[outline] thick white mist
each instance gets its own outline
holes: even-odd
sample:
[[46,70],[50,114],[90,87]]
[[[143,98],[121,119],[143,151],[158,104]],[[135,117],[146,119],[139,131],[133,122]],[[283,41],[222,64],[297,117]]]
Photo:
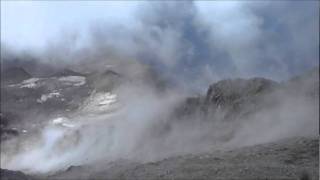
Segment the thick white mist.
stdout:
[[[267,106],[245,119],[237,119],[237,121],[223,121],[223,111],[216,114],[208,121],[197,115],[176,121],[171,115],[175,108],[185,96],[176,92],[157,93],[154,89],[144,84],[126,83],[111,93],[96,93],[89,97],[82,107],[66,120],[59,119],[62,126],[54,125],[50,119],[48,125],[42,129],[41,133],[23,141],[35,141],[32,146],[18,147],[17,153],[1,154],[1,167],[4,168],[23,171],[27,173],[53,173],[77,165],[91,165],[100,162],[109,162],[124,159],[141,162],[156,161],[167,157],[189,153],[196,153],[216,149],[231,148],[263,143],[296,136],[315,136],[318,131],[318,121],[319,115],[317,110],[319,106],[318,102],[311,97],[300,97],[281,92],[275,92],[263,98],[268,100],[277,99],[278,103],[271,106]],[[98,104],[100,109],[94,108]],[[101,104],[108,105],[104,108]],[[65,122],[68,126],[63,126]]]
[[[40,134],[36,135],[37,143],[32,146],[24,147],[18,147],[19,151],[15,154],[10,154],[3,153],[4,159],[1,163],[1,167],[4,168],[23,171],[29,173],[51,173],[65,169],[72,165],[79,165],[92,164],[99,161],[113,161],[119,159],[150,160],[154,155],[147,157],[139,157],[141,154],[140,143],[149,143],[146,136],[151,127],[161,118],[165,118],[173,107],[179,100],[178,95],[164,95],[166,94],[158,95],[153,90],[145,87],[132,86],[128,87],[118,88],[117,93],[119,97],[117,100],[109,101],[105,109],[96,110],[101,107],[101,103],[106,106],[106,100],[101,98],[101,94],[89,97],[87,102],[69,119],[64,118],[52,119],[48,120],[48,125],[42,129]],[[117,96],[108,92],[104,94],[112,98]],[[25,139],[25,141],[34,141],[34,136],[33,139]],[[95,108],[94,103],[100,105]],[[145,152],[151,154],[155,152]]]

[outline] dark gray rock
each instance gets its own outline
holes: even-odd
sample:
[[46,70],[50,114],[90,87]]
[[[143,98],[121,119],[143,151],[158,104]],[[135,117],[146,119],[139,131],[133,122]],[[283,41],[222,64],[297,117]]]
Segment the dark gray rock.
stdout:
[[52,75],[50,76],[52,77],[56,77],[71,76],[84,76],[86,75],[78,72],[72,71],[74,70],[69,69],[65,68],[67,69],[64,69],[55,73]]
[[25,174],[19,171],[13,171],[5,169],[0,169],[0,174],[1,180],[32,180],[36,179],[31,176]]
[[120,74],[112,70],[104,70],[106,71],[92,73],[87,76],[88,82],[92,88],[93,87],[97,92],[106,92],[114,90],[117,87],[125,80]]
[[26,70],[20,67],[13,67],[9,68],[6,69],[2,70],[1,71],[1,83],[17,83],[30,78],[32,77]]
[[208,103],[212,103],[216,105],[220,105],[224,106],[233,104],[238,101],[240,101],[245,98],[248,98],[263,94],[264,93],[269,93],[274,90],[277,86],[278,84],[274,81],[262,78],[254,78],[250,79],[233,79],[223,80],[216,83],[210,86],[207,92],[206,97],[206,102]]
[[262,78],[254,78],[250,79],[232,79],[222,80],[218,82],[211,85],[208,89],[206,95],[197,97],[191,97],[186,99],[176,110],[176,114],[178,117],[178,119],[184,118],[184,119],[188,116],[196,115],[197,117],[202,116],[202,119],[208,119],[205,117],[212,117],[218,110],[222,111],[226,111],[225,119],[229,120],[231,119],[235,119],[234,115],[240,115],[247,114],[252,111],[256,111],[257,105],[263,100],[261,100],[265,95],[270,94],[274,91],[281,86],[277,82],[270,80]]

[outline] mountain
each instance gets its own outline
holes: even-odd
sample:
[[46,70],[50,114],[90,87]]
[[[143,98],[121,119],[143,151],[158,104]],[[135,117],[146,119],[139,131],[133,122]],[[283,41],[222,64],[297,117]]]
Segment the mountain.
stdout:
[[13,171],[4,169],[0,169],[0,173],[1,179],[6,180],[34,180],[35,178],[31,176],[26,175],[23,173],[19,171]]
[[[60,71],[59,76],[56,75],[47,77],[32,77],[21,68],[17,68],[13,69],[8,69],[9,73],[4,77],[7,78],[6,83],[1,86],[1,114],[2,112],[1,122],[6,121],[2,128],[3,132],[5,127],[9,133],[1,133],[1,135],[6,135],[7,138],[18,133],[12,133],[17,131],[21,134],[23,130],[28,131],[32,125],[34,130],[38,128],[33,124],[37,124],[39,125],[43,123],[43,118],[51,118],[56,116],[59,114],[64,114],[72,111],[78,108],[85,99],[90,96],[93,89],[89,84],[85,76],[79,73],[77,73],[68,70]],[[11,75],[15,78],[11,78],[7,75]],[[6,115],[10,113],[10,117]],[[18,118],[11,118],[13,117],[20,117]]]
[[315,99],[319,99],[319,67],[316,67],[312,69],[302,74],[303,75],[296,76],[292,78],[287,82],[284,85],[286,89],[290,89],[290,93],[295,94],[305,94]]
[[[317,127],[319,100],[319,70],[317,68],[284,82],[278,82],[264,78],[234,79],[228,79],[219,81],[210,85],[205,94],[194,97],[188,97],[173,106],[168,116],[164,113],[147,120],[156,123],[148,125],[149,129],[145,134],[141,133],[142,141],[136,142],[139,146],[132,149],[146,157],[153,152],[158,152],[160,156],[152,160],[148,159],[139,161],[134,158],[115,158],[111,162],[103,159],[95,164],[74,164],[68,161],[62,169],[45,174],[36,174],[31,178],[40,179],[208,179],[212,178],[225,179],[318,179],[319,167],[319,139],[315,137]],[[119,147],[114,155],[121,154],[122,148],[129,146],[120,146],[121,142],[114,141],[113,137],[125,136],[125,139],[133,140],[135,127],[140,125],[144,119],[132,110],[143,113],[149,106],[140,106],[147,91],[135,91],[134,86],[124,86],[124,84],[136,83],[133,78],[110,69],[84,74],[64,69],[60,73],[47,77],[34,77],[14,83],[7,84],[1,87],[1,122],[2,154],[13,146],[16,152],[21,150],[28,137],[33,138],[42,133],[52,142],[56,142],[57,147],[46,149],[45,159],[57,154],[56,158],[65,151],[72,149],[75,154],[77,145],[81,140],[97,142],[89,145],[96,150],[101,145]],[[56,141],[54,131],[41,131],[49,127],[63,133],[61,138]],[[20,172],[1,170],[1,176],[13,175],[22,176]],[[134,122],[128,121],[129,125],[120,126],[126,117],[133,118]],[[129,128],[118,130],[125,131],[124,135],[115,133],[117,126]],[[131,93],[123,98],[116,90],[118,89]],[[151,75],[147,77],[143,74],[139,76],[151,81],[156,78]],[[131,104],[126,98],[136,98],[138,103]],[[151,106],[156,103],[147,98],[147,102]],[[160,101],[165,97],[161,95],[155,100]],[[22,168],[28,174],[28,166]],[[111,122],[108,126],[100,122]],[[85,152],[82,156],[89,156],[89,152]],[[93,140],[85,138],[93,135]]]
[[254,105],[258,100],[259,102],[260,97],[272,92],[280,85],[274,81],[262,78],[252,78],[250,79],[232,79],[222,80],[218,82],[211,85],[208,89],[206,94],[199,97],[193,97],[187,98],[185,102],[177,109],[177,115],[183,116],[193,114],[198,111],[204,113],[204,114],[213,113],[219,109],[228,110],[228,114],[238,114],[243,111],[250,106]]
[[1,71],[1,82],[4,83],[17,83],[30,78],[32,77],[26,70],[21,67],[10,67],[12,68],[5,69]]
[[124,80],[124,77],[115,71],[114,71],[110,69],[106,69],[106,70],[95,72],[92,73],[88,75],[88,80],[91,85],[99,92],[100,91],[111,91],[115,88],[119,86]]
[[57,72],[50,76],[56,77],[69,76],[85,76],[84,74],[77,72],[74,71],[66,68]]
[[274,106],[280,103],[277,98],[272,98],[272,96],[282,93],[293,96],[299,96],[306,97],[311,96],[316,101],[319,96],[319,68],[315,68],[303,74],[295,77],[286,82],[279,83],[268,79],[262,78],[240,79],[228,79],[219,81],[209,86],[206,94],[198,97],[191,97],[186,99],[176,110],[178,116],[186,116],[200,112],[207,115],[211,113],[212,114],[219,110],[219,111],[224,110],[227,117],[234,117],[235,114],[239,117],[242,115],[247,115],[251,112],[256,112],[271,105]]

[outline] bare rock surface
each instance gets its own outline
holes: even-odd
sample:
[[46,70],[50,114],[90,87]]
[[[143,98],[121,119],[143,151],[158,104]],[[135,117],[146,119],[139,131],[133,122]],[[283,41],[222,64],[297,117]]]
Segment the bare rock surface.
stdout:
[[303,137],[296,137],[275,142],[240,148],[221,151],[216,151],[197,154],[192,154],[167,158],[163,160],[149,163],[135,163],[127,161],[114,162],[107,165],[98,167],[94,166],[72,167],[64,171],[48,177],[48,179],[126,179],[130,180],[135,179],[226,179],[301,179],[306,178],[315,180],[319,178],[319,141],[317,138]]
[[27,175],[19,171],[13,171],[4,169],[0,169],[0,174],[1,180],[33,180],[34,178],[34,177]]

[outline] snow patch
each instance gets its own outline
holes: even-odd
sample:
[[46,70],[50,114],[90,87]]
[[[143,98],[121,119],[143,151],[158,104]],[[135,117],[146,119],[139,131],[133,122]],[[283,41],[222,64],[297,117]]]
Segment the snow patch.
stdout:
[[115,103],[117,100],[117,95],[115,94],[108,93],[101,95],[97,97],[98,105],[100,106],[109,105]]
[[109,92],[105,93],[93,93],[88,99],[83,109],[90,112],[102,111],[106,111],[113,110],[116,108],[117,108],[117,95]]
[[66,123],[62,123],[61,125],[68,128],[74,128],[76,126],[74,124]]
[[26,80],[25,80],[20,83],[16,84],[12,84],[8,86],[10,87],[14,87],[25,88],[36,88],[39,80],[41,79],[39,78],[31,78]]
[[54,119],[53,118],[52,123],[55,125],[63,123],[64,119],[65,118],[60,117],[58,118]]
[[46,102],[48,99],[55,97],[59,97],[62,95],[58,92],[51,92],[53,93],[45,94],[41,95],[40,99],[37,99],[37,102],[40,103]]
[[65,83],[70,84],[76,86],[81,86],[85,84],[86,82],[86,78],[82,76],[64,76],[66,77],[61,77],[57,80],[62,81]]
[[24,80],[21,84],[20,88],[35,88],[37,85],[37,81],[41,80],[38,78],[29,78],[31,79]]
[[59,125],[64,127],[71,128],[75,127],[75,125],[71,123],[70,122],[67,118],[63,117],[59,117],[57,118],[52,120],[52,124],[55,125]]

